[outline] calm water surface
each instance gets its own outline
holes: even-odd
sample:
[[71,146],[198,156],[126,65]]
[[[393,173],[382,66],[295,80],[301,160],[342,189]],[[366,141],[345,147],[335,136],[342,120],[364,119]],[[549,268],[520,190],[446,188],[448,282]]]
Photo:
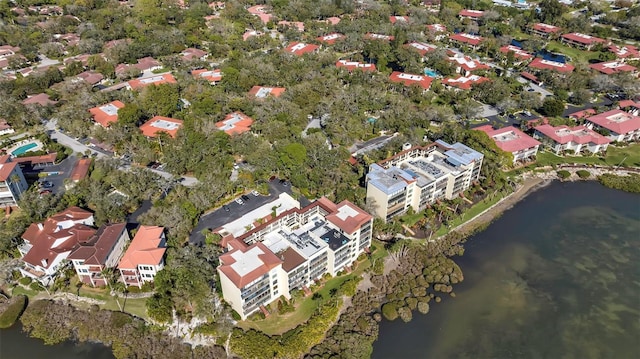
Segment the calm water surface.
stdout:
[[465,256],[454,258],[464,271],[465,281],[453,287],[458,296],[433,305],[428,315],[414,314],[412,322],[381,322],[379,339],[374,345],[373,358],[564,358],[568,359],[613,358],[640,358],[640,196],[606,188],[594,182],[557,183],[531,194],[484,231],[465,243]]

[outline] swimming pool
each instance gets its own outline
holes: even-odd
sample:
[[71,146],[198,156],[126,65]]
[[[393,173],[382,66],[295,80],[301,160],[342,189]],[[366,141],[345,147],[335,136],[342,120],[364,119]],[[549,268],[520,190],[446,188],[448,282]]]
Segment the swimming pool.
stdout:
[[34,142],[27,144],[19,147],[12,151],[11,153],[13,156],[17,156],[25,153],[29,151],[38,146],[38,144]]
[[429,76],[430,77],[437,77],[437,72],[431,69],[427,68],[425,68],[424,71],[425,75]]

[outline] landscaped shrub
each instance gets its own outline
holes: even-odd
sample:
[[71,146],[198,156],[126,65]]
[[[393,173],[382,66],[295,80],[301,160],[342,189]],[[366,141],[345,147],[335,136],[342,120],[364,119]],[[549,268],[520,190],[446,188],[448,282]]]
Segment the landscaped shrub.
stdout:
[[564,170],[561,170],[557,171],[557,174],[560,179],[565,179],[570,177],[571,175],[572,174],[568,171]]
[[577,174],[579,178],[584,179],[589,178],[591,174],[589,171],[585,170],[579,170],[575,173]]
[[30,283],[31,285],[32,279],[29,277],[23,277],[18,280],[19,283],[25,286],[28,286]]
[[37,282],[32,282],[29,286],[30,289],[38,292],[43,290],[43,288],[41,284]]

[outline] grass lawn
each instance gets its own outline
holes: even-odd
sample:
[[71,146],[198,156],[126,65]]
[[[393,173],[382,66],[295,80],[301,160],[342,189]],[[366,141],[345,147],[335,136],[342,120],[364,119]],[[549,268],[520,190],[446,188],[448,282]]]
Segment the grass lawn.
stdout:
[[547,44],[546,50],[556,53],[560,53],[567,56],[571,57],[571,62],[578,63],[589,64],[589,60],[594,59],[598,59],[598,52],[585,51],[572,47],[566,46],[557,41],[552,41]]
[[448,233],[452,227],[454,228],[479,214],[496,203],[505,196],[501,194],[497,194],[493,199],[487,199],[475,204],[464,212],[461,216],[457,217],[450,222],[449,226],[441,226],[435,234],[436,238],[442,236]]
[[12,289],[12,294],[13,296],[21,294],[25,295],[30,298],[32,298],[38,294],[40,293],[29,289],[26,289],[20,286],[17,286]]
[[424,218],[424,211],[419,211],[419,212],[411,214],[407,214],[401,217],[400,221],[407,226],[410,227],[414,226],[420,219]]
[[[105,288],[98,288],[82,287],[80,290],[80,296],[103,301],[106,303],[99,308],[108,310],[119,311],[120,309],[115,297],[109,295],[109,289]],[[146,311],[146,298],[133,299],[129,298],[125,299],[124,295],[119,295],[118,300],[123,307],[123,311],[144,319],[148,318]]]
[[636,143],[625,147],[608,146],[606,157],[603,158],[599,156],[580,156],[576,157],[570,156],[561,157],[547,151],[538,153],[536,164],[539,167],[571,163],[588,164],[610,166],[616,166],[620,165],[624,167],[640,167],[640,144]]
[[[247,320],[238,322],[237,326],[246,330],[252,328],[263,332],[268,335],[278,335],[296,327],[309,319],[318,306],[318,301],[312,299],[312,295],[298,300],[295,312],[280,315],[274,312],[268,318],[260,320]],[[371,260],[367,259],[361,261],[353,272],[329,279],[322,288],[316,291],[325,298],[330,298],[330,290],[339,288],[344,282],[354,277],[360,276],[365,270],[371,266],[371,261],[381,258],[387,255],[387,251],[384,249],[384,245],[380,243],[375,243],[376,251],[371,255]]]

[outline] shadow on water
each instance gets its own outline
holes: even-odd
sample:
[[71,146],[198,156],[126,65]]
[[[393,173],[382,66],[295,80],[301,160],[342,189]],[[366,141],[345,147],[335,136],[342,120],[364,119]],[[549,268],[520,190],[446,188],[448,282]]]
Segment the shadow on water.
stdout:
[[501,217],[485,231],[476,235],[465,244],[465,256],[454,259],[464,271],[465,281],[454,287],[457,296],[433,307],[428,315],[415,315],[410,323],[384,321],[381,325],[378,342],[374,343],[373,358],[640,358],[640,310],[637,304],[640,297],[639,263],[640,247],[640,196],[605,188],[594,182],[569,184],[557,183],[532,194]]

